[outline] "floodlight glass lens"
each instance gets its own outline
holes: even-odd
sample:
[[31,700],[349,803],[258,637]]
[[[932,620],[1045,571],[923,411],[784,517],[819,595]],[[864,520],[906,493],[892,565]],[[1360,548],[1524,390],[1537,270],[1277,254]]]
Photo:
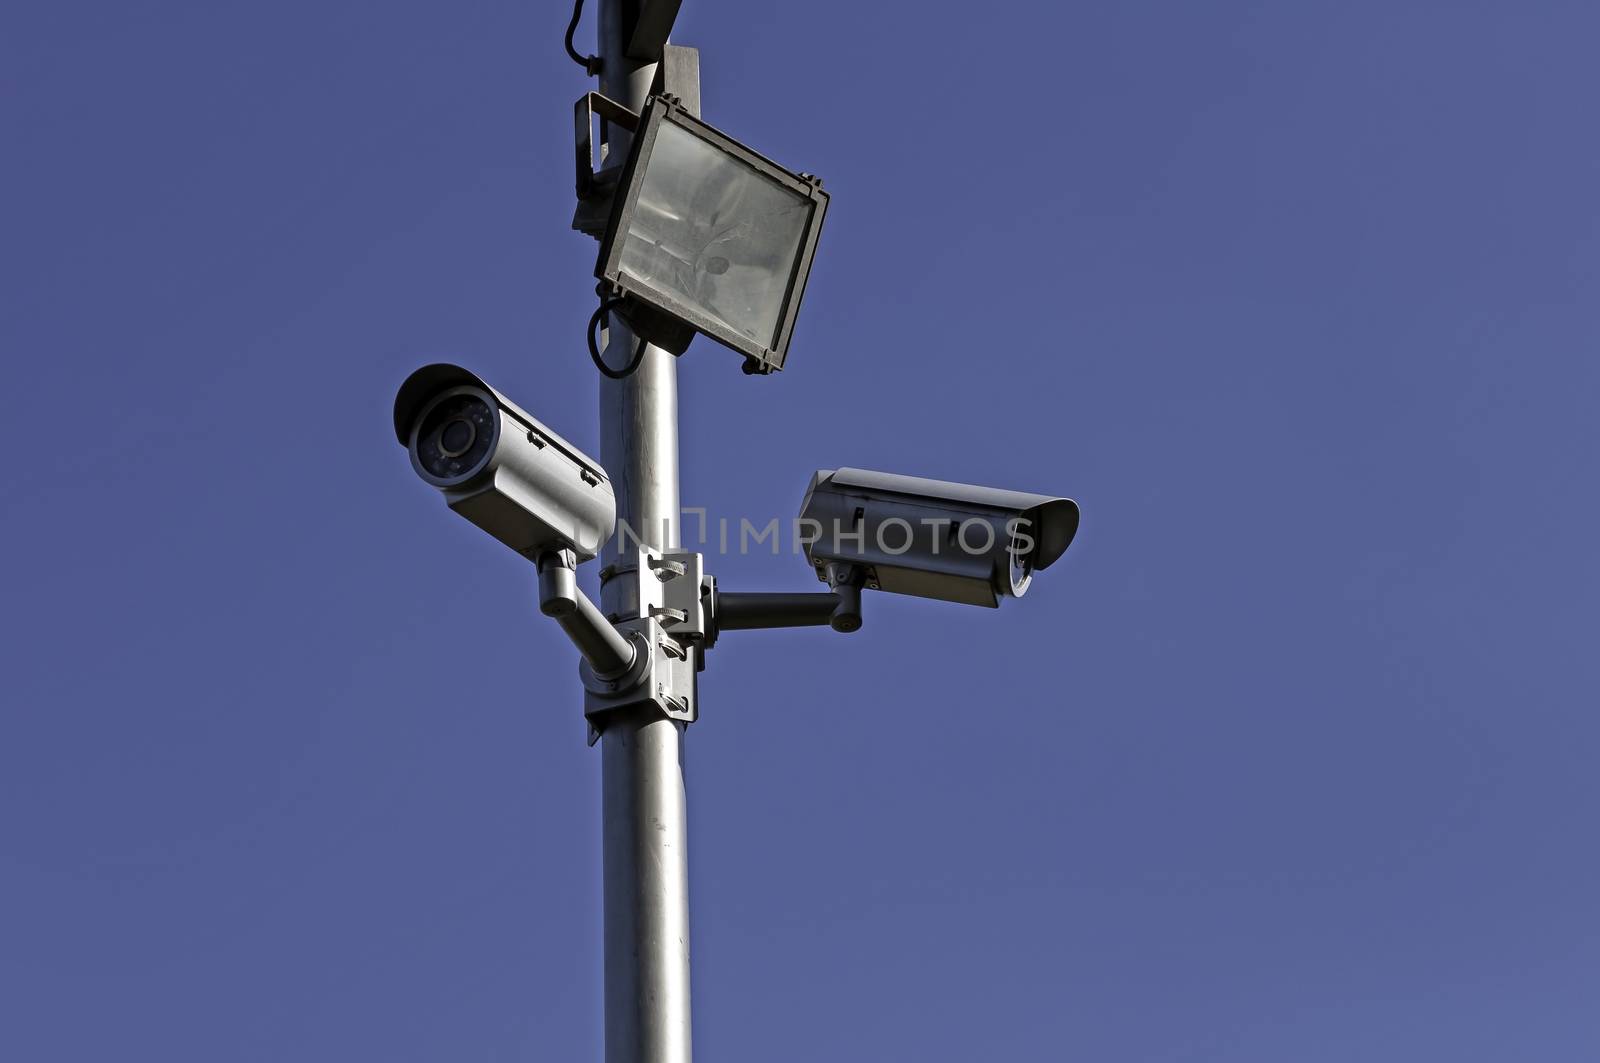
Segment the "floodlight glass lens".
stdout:
[[716,319],[762,348],[776,347],[780,318],[813,206],[810,201],[671,122],[660,125],[623,245],[620,270],[706,315]]

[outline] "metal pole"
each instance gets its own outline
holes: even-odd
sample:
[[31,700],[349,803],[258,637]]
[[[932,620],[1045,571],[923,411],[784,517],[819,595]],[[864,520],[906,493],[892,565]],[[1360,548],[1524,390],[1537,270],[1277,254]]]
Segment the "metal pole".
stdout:
[[[683,726],[665,718],[610,721],[601,735],[605,999],[605,1058],[608,1063],[691,1063],[686,805],[682,763]],[[637,607],[639,574],[626,553],[633,546],[628,530],[647,546],[670,550],[678,545],[677,377],[674,357],[651,346],[636,371],[625,380],[600,379],[601,456],[617,494],[619,520],[625,528],[603,552],[602,609],[618,615]],[[626,49],[638,18],[639,0],[599,0],[600,92],[636,112],[646,103],[657,65],[627,58]],[[612,364],[624,364],[617,352],[631,352],[635,341],[621,320],[609,321],[607,350]],[[613,126],[607,130],[609,160],[616,162],[627,149],[627,133]]]

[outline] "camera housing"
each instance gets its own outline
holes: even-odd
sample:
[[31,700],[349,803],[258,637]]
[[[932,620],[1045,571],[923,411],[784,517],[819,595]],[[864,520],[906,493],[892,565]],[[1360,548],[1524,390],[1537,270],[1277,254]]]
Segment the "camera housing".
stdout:
[[435,363],[414,371],[400,387],[393,408],[396,439],[408,450],[414,470],[422,480],[442,492],[449,507],[531,561],[548,552],[571,550],[578,562],[594,557],[614,532],[616,507],[612,485],[602,466],[469,371],[453,364]]
[[843,584],[971,605],[997,607],[1003,598],[1023,596],[1036,573],[1050,567],[1068,547],[1077,531],[1080,509],[1071,499],[850,468],[818,471],[811,480],[801,507],[799,532],[807,558],[821,580],[838,590]]

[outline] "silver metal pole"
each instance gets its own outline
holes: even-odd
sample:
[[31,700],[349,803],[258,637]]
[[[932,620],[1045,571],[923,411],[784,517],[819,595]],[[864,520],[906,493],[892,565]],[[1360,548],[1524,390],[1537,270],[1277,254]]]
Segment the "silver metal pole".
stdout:
[[[671,720],[655,718],[610,720],[601,735],[605,1001],[605,1058],[608,1063],[691,1063],[686,803],[682,763],[683,726]],[[644,544],[661,549],[677,548],[679,516],[676,364],[672,354],[651,346],[636,371],[625,380],[600,379],[601,456],[617,494],[619,520]],[[655,74],[656,63],[639,63],[624,54],[638,17],[639,0],[599,0],[600,92],[630,109],[643,109]],[[626,554],[633,542],[624,531],[603,552],[602,609],[619,615],[637,607],[639,574]],[[607,351],[610,363],[622,366],[635,341],[622,321],[609,321]],[[627,132],[609,127],[607,155],[614,163],[627,149]]]

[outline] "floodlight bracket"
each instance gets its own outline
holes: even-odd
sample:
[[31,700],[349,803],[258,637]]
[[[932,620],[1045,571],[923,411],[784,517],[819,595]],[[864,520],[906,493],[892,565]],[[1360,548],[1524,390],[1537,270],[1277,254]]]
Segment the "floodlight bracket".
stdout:
[[698,117],[701,109],[699,64],[699,51],[692,47],[668,44],[663,47],[652,89],[652,95],[669,95],[679,100],[681,105],[691,114]]
[[[599,171],[595,169],[594,120],[596,116],[631,133],[637,131],[640,115],[621,104],[597,92],[588,92],[575,102],[574,116],[577,205],[571,227],[597,239],[603,236],[611,213],[614,193],[626,160],[605,159]],[[700,111],[699,53],[695,48],[670,44],[659,46],[660,59],[651,93],[671,98],[675,104],[697,118]],[[602,128],[601,143],[609,141]]]
[[682,355],[697,334],[695,327],[665,311],[651,306],[634,297],[619,285],[608,285],[602,282],[598,287],[601,298],[615,302],[611,312],[623,319],[635,336],[674,355]]
[[[578,98],[574,106],[576,189],[578,198],[581,202],[595,197],[597,187],[606,183],[614,187],[623,163],[605,159],[612,164],[597,172],[595,168],[593,124],[596,116],[631,132],[637,129],[639,118],[637,113],[598,92],[591,91]],[[606,140],[602,129],[602,144]]]

